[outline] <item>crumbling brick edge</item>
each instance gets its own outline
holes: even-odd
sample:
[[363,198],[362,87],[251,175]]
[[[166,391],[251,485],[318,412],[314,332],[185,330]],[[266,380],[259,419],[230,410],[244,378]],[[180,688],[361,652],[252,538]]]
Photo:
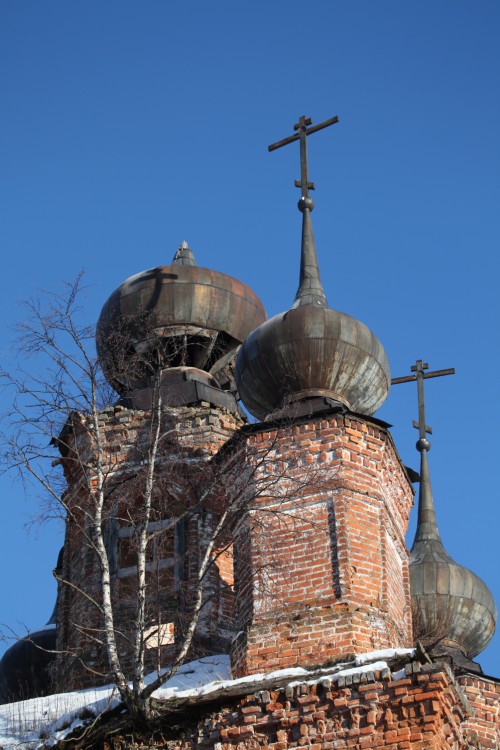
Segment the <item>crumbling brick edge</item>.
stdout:
[[383,748],[453,748],[488,747],[481,742],[481,727],[476,727],[475,712],[450,667],[441,661],[423,664],[416,660],[400,657],[391,659],[387,667],[361,670],[344,675],[336,673],[350,666],[345,663],[310,671],[307,676],[261,676],[250,683],[228,684],[205,695],[153,701],[154,719],[146,726],[140,726],[119,707],[101,716],[85,736],[81,729],[53,747],[66,750],[135,750],[142,747],[176,750],[287,750],[293,748],[312,750]]

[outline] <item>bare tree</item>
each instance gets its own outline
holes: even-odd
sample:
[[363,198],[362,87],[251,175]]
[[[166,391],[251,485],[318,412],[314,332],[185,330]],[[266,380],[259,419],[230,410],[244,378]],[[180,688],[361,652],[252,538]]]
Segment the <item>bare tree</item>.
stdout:
[[[233,545],[252,524],[254,531],[260,527],[265,538],[266,514],[280,515],[280,522],[292,528],[301,516],[299,497],[326,482],[324,476],[310,467],[306,476],[276,454],[278,435],[244,462],[237,463],[247,448],[245,433],[230,425],[210,448],[193,447],[189,429],[181,427],[175,408],[165,405],[161,383],[161,366],[160,347],[151,347],[145,366],[150,370],[150,410],[136,414],[111,405],[117,398],[104,377],[94,349],[94,328],[81,323],[82,277],[65,287],[63,295],[50,294],[26,304],[27,320],[18,327],[19,366],[14,370],[1,370],[1,378],[13,391],[13,406],[4,421],[3,470],[18,470],[24,482],[42,489],[43,515],[64,517],[67,529],[66,553],[81,556],[82,575],[74,578],[70,559],[66,559],[59,580],[60,628],[58,663],[73,661],[90,675],[89,681],[113,681],[130,713],[148,721],[154,714],[152,695],[196,650],[197,631],[208,611],[222,610],[229,643],[234,612],[232,569]],[[118,425],[128,436],[128,450],[118,462],[115,442]],[[272,504],[262,502],[251,516],[244,511],[255,498],[273,498]],[[126,359],[114,358],[116,367],[133,368],[128,350]],[[150,339],[155,335],[154,320],[144,316],[143,325],[151,328]],[[115,351],[126,350],[120,340],[114,340]],[[73,637],[64,639],[64,627],[71,629]],[[145,680],[153,666],[156,677]]]

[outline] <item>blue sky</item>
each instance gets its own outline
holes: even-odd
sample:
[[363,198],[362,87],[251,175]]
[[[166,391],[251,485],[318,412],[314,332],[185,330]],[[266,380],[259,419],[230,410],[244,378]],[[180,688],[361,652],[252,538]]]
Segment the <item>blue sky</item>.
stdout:
[[[500,606],[498,458],[500,454],[498,381],[500,144],[499,50],[500,6],[492,0],[396,1],[234,2],[26,1],[0,4],[0,244],[3,267],[2,319],[0,353],[3,364],[11,363],[12,325],[23,316],[17,303],[42,288],[53,289],[83,268],[89,285],[85,315],[93,322],[110,292],[132,273],[169,262],[180,241],[187,239],[200,264],[234,275],[252,286],[271,315],[289,307],[297,287],[300,223],[294,179],[300,176],[297,144],[268,155],[267,145],[290,134],[301,113],[317,122],[338,114],[340,123],[309,138],[310,178],[317,184],[313,221],[323,281],[329,304],[368,323],[384,344],[394,376],[405,375],[418,357],[435,369],[456,367],[456,376],[427,381],[427,422],[434,428],[430,465],[440,530],[449,554],[484,578]],[[56,523],[26,533],[22,525],[36,512],[37,500],[10,477],[2,477],[0,622],[36,627],[48,620],[56,594],[52,574],[63,533]],[[391,423],[396,444],[405,463],[418,469],[412,420],[417,418],[416,387],[407,384],[395,386],[377,416]],[[500,637],[480,657],[484,671],[500,677]],[[8,395],[0,392],[2,412],[8,407]]]

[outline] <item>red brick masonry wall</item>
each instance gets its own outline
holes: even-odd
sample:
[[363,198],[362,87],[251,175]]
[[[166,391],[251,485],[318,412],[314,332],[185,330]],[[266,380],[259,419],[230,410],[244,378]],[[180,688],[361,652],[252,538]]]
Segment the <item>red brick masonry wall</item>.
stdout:
[[469,735],[475,739],[478,747],[496,749],[500,748],[500,681],[491,678],[463,675],[458,678],[458,683],[462,688],[471,708],[471,712],[464,725]]
[[306,748],[310,750],[365,750],[369,748],[384,748],[388,750],[432,750],[468,748],[468,740],[461,723],[467,710],[452,677],[447,671],[434,667],[430,670],[420,671],[420,664],[407,667],[418,670],[396,680],[389,670],[353,675],[332,683],[328,678],[316,685],[301,684],[278,691],[264,691],[247,697],[229,714],[221,714],[213,722],[210,740],[204,747],[213,747],[217,750],[230,750],[246,748],[262,748],[266,750],[287,750],[291,748]]
[[248,437],[246,453],[242,451],[235,473],[242,474],[253,464],[254,474],[248,488],[248,511],[235,540],[235,575],[239,634],[232,647],[232,669],[235,676],[296,666],[313,666],[352,653],[361,653],[381,648],[412,646],[412,637],[407,550],[404,537],[413,500],[413,489],[387,430],[367,419],[350,415],[336,415],[276,426],[262,424]]

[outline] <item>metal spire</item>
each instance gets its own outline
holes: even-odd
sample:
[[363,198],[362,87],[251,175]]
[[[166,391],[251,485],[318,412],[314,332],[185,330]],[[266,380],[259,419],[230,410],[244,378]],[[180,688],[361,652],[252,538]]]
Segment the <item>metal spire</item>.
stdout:
[[286,138],[269,146],[267,150],[272,151],[300,139],[300,151],[301,179],[295,181],[295,186],[301,188],[301,197],[297,206],[303,215],[302,228],[301,258],[299,285],[293,306],[293,308],[303,305],[309,305],[329,307],[321,282],[310,213],[314,207],[313,201],[309,194],[309,190],[315,189],[314,183],[308,181],[307,136],[340,121],[338,115],[312,127],[312,120],[303,115],[294,126],[294,130],[298,132],[294,135]]
[[413,426],[419,430],[419,439],[416,444],[416,448],[421,453],[418,516],[417,528],[412,550],[418,542],[427,541],[435,541],[442,545],[442,541],[438,530],[431,485],[427,454],[431,445],[425,434],[432,434],[432,429],[425,423],[424,379],[455,374],[454,368],[426,373],[429,366],[421,360],[417,360],[416,364],[411,367],[411,371],[416,374],[399,378],[394,378],[390,383],[395,384],[417,380],[418,402],[418,422],[413,421]]

